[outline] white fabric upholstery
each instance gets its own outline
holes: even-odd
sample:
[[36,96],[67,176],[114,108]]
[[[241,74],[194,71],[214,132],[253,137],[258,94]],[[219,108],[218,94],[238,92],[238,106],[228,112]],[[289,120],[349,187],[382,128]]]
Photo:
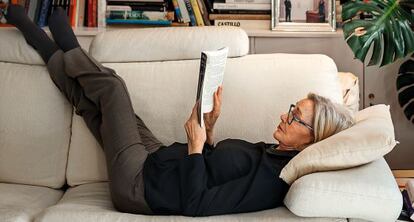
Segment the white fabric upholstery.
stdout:
[[344,170],[313,173],[302,177],[295,181],[290,188],[284,200],[284,202],[288,209],[297,215],[304,217],[313,217],[317,216],[358,218],[366,220],[379,222],[384,221],[395,221],[398,217],[402,207],[402,199],[396,182],[384,158],[382,158],[364,165]]
[[[53,188],[61,187],[65,182],[65,176],[67,161],[67,155],[69,146],[72,108],[63,95],[53,83],[47,71],[44,66],[0,62],[0,157],[0,182],[17,183],[45,186]],[[1,36],[4,31],[0,31]],[[15,44],[12,40],[10,44]]]
[[206,26],[204,27],[171,27],[138,29],[128,29],[102,32],[97,35],[92,42],[90,48],[91,53],[97,61],[104,62],[121,62],[158,61],[179,60],[200,58],[201,51],[208,50],[215,50],[225,46],[229,46],[229,57],[234,57],[246,55],[249,49],[249,40],[247,35],[241,28],[233,27],[226,27]]
[[15,27],[1,28],[0,35],[0,61],[5,62],[28,64],[44,65],[44,62],[38,53],[29,45],[27,43],[20,31],[18,31]]
[[359,82],[358,77],[357,77],[353,74],[349,72],[340,72],[338,73],[341,85],[343,97],[344,105],[355,114],[359,109]]
[[169,222],[173,221],[182,222],[188,221],[201,222],[219,221],[222,222],[244,222],[261,221],[284,222],[328,222],[332,221],[339,222],[346,222],[347,220],[343,218],[303,218],[296,216],[284,207],[280,207],[275,209],[239,214],[233,214],[203,217],[167,216],[157,216],[137,215],[117,212],[114,208],[110,199],[108,183],[95,183],[82,185],[69,189],[65,194],[61,201],[56,205],[47,209],[40,215],[36,218],[35,222],[81,222],[88,221],[111,222],[115,221],[130,222],[148,221],[157,222]]
[[55,204],[59,201],[64,192],[44,187],[32,186],[26,185],[10,184],[0,183],[0,221],[5,222],[27,222],[32,221],[35,216],[44,209],[50,206]]
[[356,123],[351,127],[311,145],[302,151],[291,160],[288,163],[281,171],[280,176],[287,184],[292,184],[296,179],[308,174],[316,172],[335,170],[339,170],[357,166],[371,162],[382,157],[392,150],[396,144],[393,125],[391,117],[389,105],[380,104],[371,106],[357,112],[355,116]]
[[[216,125],[216,142],[228,138],[240,138],[253,142],[265,141],[271,143],[276,142],[272,135],[280,119],[280,114],[287,112],[289,105],[303,98],[311,91],[328,97],[337,103],[342,103],[342,95],[338,78],[336,66],[332,60],[326,56],[320,55],[269,54],[265,55],[249,55],[242,57],[228,59],[223,84],[223,100],[221,116]],[[158,139],[165,144],[169,145],[174,142],[186,142],[186,135],[183,125],[188,118],[195,101],[198,76],[199,60],[185,60],[181,61],[132,63],[112,63],[104,64],[114,69],[125,81],[132,100],[135,111],[143,120]],[[73,122],[73,134],[69,156],[67,175],[68,182],[71,186],[93,181],[97,182],[107,180],[106,172],[100,169],[106,168],[103,154],[95,154],[103,152],[87,129],[83,121],[76,116]],[[92,154],[94,158],[86,158]]]

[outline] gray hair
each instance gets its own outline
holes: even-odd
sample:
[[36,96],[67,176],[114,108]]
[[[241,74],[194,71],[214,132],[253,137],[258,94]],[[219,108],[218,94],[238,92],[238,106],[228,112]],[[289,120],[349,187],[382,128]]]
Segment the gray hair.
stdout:
[[340,104],[334,103],[329,99],[325,97],[318,95],[314,93],[309,93],[306,97],[314,102],[313,131],[314,140],[313,143],[318,142],[335,134],[350,127],[355,124],[355,120],[351,112],[344,106]]

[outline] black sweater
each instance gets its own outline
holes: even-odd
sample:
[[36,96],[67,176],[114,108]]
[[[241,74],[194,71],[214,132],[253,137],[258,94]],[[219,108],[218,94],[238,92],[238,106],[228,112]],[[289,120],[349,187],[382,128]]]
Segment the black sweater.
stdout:
[[275,150],[277,144],[253,143],[236,139],[227,139],[217,143],[214,148],[205,142],[202,154],[194,154],[188,155],[188,144],[175,142],[168,147],[164,146],[155,152],[149,155],[144,165],[145,198],[153,213],[159,215],[172,215],[203,216],[247,212],[255,211],[273,208],[283,205],[283,200],[290,186],[279,178],[280,171],[299,151],[285,151]]

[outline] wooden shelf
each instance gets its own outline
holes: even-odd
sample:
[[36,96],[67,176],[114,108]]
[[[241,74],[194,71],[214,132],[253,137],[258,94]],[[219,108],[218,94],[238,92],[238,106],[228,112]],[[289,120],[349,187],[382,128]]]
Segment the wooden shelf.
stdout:
[[[249,37],[284,37],[307,38],[330,37],[334,38],[343,37],[342,29],[338,29],[334,32],[291,32],[283,31],[261,30],[256,30],[250,29],[252,30],[245,30]],[[139,28],[132,26],[127,26],[123,27],[109,27],[105,28],[87,27],[81,27],[73,28],[75,35],[80,36],[88,36],[92,37],[99,33],[107,30],[111,30],[131,28]],[[13,27],[0,27],[0,29],[15,28]],[[48,26],[43,28],[47,32],[49,32]]]

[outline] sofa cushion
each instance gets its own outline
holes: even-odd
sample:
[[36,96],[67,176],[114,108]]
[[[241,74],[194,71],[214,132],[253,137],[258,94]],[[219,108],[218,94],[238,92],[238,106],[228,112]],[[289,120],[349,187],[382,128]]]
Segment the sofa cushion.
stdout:
[[298,216],[307,217],[338,217],[357,218],[372,221],[395,221],[398,217],[402,207],[402,199],[396,182],[393,177],[392,172],[383,158],[364,165],[344,170],[313,173],[302,177],[295,181],[290,188],[284,200],[288,209]]
[[0,61],[0,130],[0,182],[17,183],[45,186],[53,188],[60,188],[65,182],[65,175],[66,169],[71,127],[72,109],[69,103],[52,81],[45,66],[19,64]]
[[[216,124],[215,140],[219,141],[228,138],[238,138],[253,142],[264,141],[270,143],[277,143],[272,135],[280,119],[280,114],[287,112],[289,105],[303,98],[311,91],[328,97],[337,103],[342,103],[342,96],[335,64],[329,57],[321,55],[268,54],[261,55],[249,55],[242,57],[228,59],[223,84],[223,101],[221,115]],[[158,139],[166,145],[176,142],[187,143],[184,125],[190,114],[195,101],[199,67],[199,60],[184,60],[180,61],[128,63],[108,63],[103,64],[114,69],[125,81],[135,110]],[[102,154],[95,155],[102,151],[82,121],[78,121],[75,115],[67,172],[67,181],[71,186],[88,182],[108,180],[105,171],[105,162]]]
[[26,185],[10,184],[0,183],[0,221],[5,222],[26,222],[33,221],[34,216],[46,208],[57,203],[63,195],[62,191],[52,189],[44,187]]
[[367,163],[380,158],[392,150],[396,144],[393,125],[389,109],[389,106],[381,104],[369,107],[356,113],[355,118],[357,123],[349,128],[311,145],[302,151],[291,160],[282,170],[280,176],[286,183],[291,184],[297,179],[304,175],[316,172],[332,170],[337,170],[356,166]]
[[342,89],[342,90],[344,105],[354,114],[359,111],[359,84],[358,77],[357,77],[353,74],[349,72],[340,72],[338,73]]
[[[0,33],[0,47],[1,51],[0,56],[0,61],[5,62],[38,65],[44,65],[45,63],[37,52],[31,46],[27,44],[26,40],[18,29],[14,27],[2,27]],[[47,35],[51,36],[50,34]]]
[[61,201],[56,205],[47,209],[36,218],[35,222],[53,222],[57,221],[64,222],[71,222],[96,221],[105,222],[120,221],[127,222],[150,221],[154,222],[171,221],[178,221],[182,222],[189,221],[199,222],[206,221],[234,222],[247,221],[251,222],[258,221],[289,222],[326,222],[330,221],[341,222],[346,222],[347,220],[343,218],[303,218],[296,216],[284,207],[248,213],[222,215],[203,217],[190,217],[174,215],[168,216],[159,216],[122,213],[115,210],[111,201],[109,192],[108,183],[95,183],[93,184],[86,184],[71,188],[67,191]]
[[202,50],[215,50],[227,46],[229,47],[228,57],[236,57],[246,55],[249,50],[249,40],[247,35],[243,29],[236,27],[226,27],[204,26],[202,27],[164,27],[140,29],[125,29],[102,32],[97,35],[91,43],[90,48],[91,53],[97,61],[106,63],[109,62],[127,62],[160,61],[192,59],[200,58]]

